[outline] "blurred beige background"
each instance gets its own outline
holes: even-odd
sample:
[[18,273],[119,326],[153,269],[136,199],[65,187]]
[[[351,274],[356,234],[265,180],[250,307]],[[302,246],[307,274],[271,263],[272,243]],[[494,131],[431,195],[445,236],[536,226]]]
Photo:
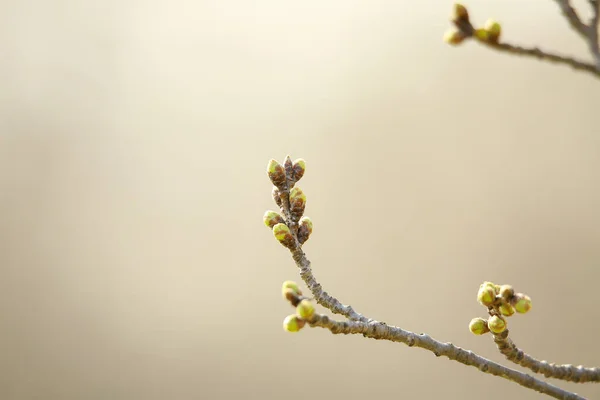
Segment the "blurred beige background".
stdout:
[[[533,355],[550,361],[600,365],[598,298],[594,285],[600,276],[600,80],[565,68],[493,53],[471,42],[454,49],[442,43],[452,3],[432,1],[135,1],[2,1],[0,19],[0,355],[0,398],[5,400],[190,399],[425,398],[472,398],[474,390],[490,399],[537,399],[543,396],[419,349],[307,328],[295,336],[282,331],[281,322],[293,310],[280,297],[281,282],[300,278],[288,253],[262,224],[262,213],[273,206],[265,170],[269,158],[304,157],[309,165],[301,186],[308,195],[307,215],[312,216],[316,229],[305,249],[324,288],[366,315],[465,347],[502,362],[489,337],[473,337],[466,328],[471,318],[485,314],[474,298],[482,280],[510,283],[533,298],[533,312],[509,319],[513,340]],[[473,19],[482,24],[490,15],[502,22],[506,40],[588,58],[586,47],[561,18],[553,1],[479,1],[467,2]],[[600,398],[600,385],[560,384],[589,398]]]

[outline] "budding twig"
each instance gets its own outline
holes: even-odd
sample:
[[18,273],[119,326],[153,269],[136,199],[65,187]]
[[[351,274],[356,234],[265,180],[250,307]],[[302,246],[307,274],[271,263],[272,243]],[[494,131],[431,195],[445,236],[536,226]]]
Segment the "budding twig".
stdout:
[[[574,393],[569,392],[527,374],[506,367],[449,343],[440,342],[425,334],[418,334],[368,318],[354,311],[351,306],[342,304],[338,299],[325,292],[312,273],[311,264],[302,249],[302,244],[312,232],[312,221],[301,232],[297,221],[302,221],[306,197],[300,190],[301,195],[291,195],[290,190],[304,173],[305,163],[293,163],[302,171],[298,174],[293,168],[288,156],[283,169],[273,160],[269,163],[268,174],[277,189],[273,191],[276,203],[280,206],[283,216],[268,210],[263,219],[266,226],[270,227],[278,241],[291,251],[293,258],[300,270],[300,275],[313,295],[316,302],[334,313],[344,315],[348,320],[337,322],[324,315],[316,313],[309,299],[305,298],[296,284],[290,281],[283,282],[282,294],[296,309],[296,313],[285,318],[283,328],[290,332],[297,332],[307,323],[312,327],[326,328],[334,334],[360,334],[369,338],[403,343],[411,347],[418,347],[431,351],[437,356],[443,356],[466,365],[476,367],[482,372],[501,377],[523,386],[558,399],[578,400],[584,398]],[[508,284],[498,288],[490,282],[485,282],[482,286],[478,295],[481,303],[488,304],[494,312],[492,318],[499,319],[498,323],[491,323],[480,318],[472,321],[470,328],[475,334],[483,334],[491,330],[499,333],[506,330],[506,325],[501,314],[496,315],[496,306],[511,306],[504,311],[524,313],[530,309],[531,303],[529,297],[520,293],[516,294]],[[290,174],[297,175],[298,179],[290,178]],[[298,235],[306,235],[303,239],[299,240]],[[300,202],[293,207],[292,202]]]
[[450,343],[439,342],[426,334],[418,334],[404,330],[398,327],[388,325],[384,323],[375,321],[368,322],[358,321],[345,321],[341,322],[335,321],[324,315],[314,314],[312,318],[307,321],[310,326],[325,328],[334,334],[360,334],[366,337],[378,340],[385,340],[404,343],[410,347],[418,347],[431,351],[437,356],[444,356],[451,360],[456,361],[468,366],[472,366],[483,372],[512,381],[520,385],[557,399],[580,400],[584,398],[574,393],[567,391],[529,375],[506,367],[480,356],[468,350],[463,349]]
[[508,336],[509,331],[507,330],[499,334],[493,334],[494,341],[497,346],[499,351],[510,361],[527,368],[548,378],[554,378],[577,383],[596,382],[600,382],[600,367],[589,368],[567,364],[558,365],[544,361],[537,360],[518,348]]
[[573,29],[585,39],[595,60],[592,64],[569,56],[564,56],[542,50],[536,47],[529,48],[500,41],[500,35],[501,29],[500,24],[493,20],[489,20],[483,28],[476,29],[470,20],[466,8],[460,4],[454,4],[454,11],[451,21],[456,28],[449,31],[444,35],[444,40],[451,45],[458,45],[471,37],[481,44],[495,50],[509,54],[536,58],[543,61],[570,66],[576,70],[589,72],[600,79],[600,49],[598,35],[598,28],[600,16],[599,0],[589,0],[593,8],[593,17],[588,26],[580,18],[568,0],[555,0],[561,8],[563,14]]

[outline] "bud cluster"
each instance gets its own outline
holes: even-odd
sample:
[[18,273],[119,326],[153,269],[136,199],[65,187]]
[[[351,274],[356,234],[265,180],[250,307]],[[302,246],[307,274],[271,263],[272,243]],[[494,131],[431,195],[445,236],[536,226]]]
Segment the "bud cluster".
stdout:
[[487,321],[481,318],[474,318],[470,323],[469,328],[472,333],[478,335],[484,334],[490,331],[496,334],[502,333],[507,329],[507,325],[505,317],[509,317],[517,313],[527,313],[531,308],[531,299],[526,295],[522,293],[516,293],[511,285],[497,285],[491,282],[486,281],[480,285],[477,296],[478,302],[489,310],[490,317]]
[[498,43],[501,32],[501,25],[496,21],[492,19],[487,20],[483,28],[475,29],[470,20],[468,12],[465,6],[455,2],[452,15],[450,20],[455,26],[444,34],[443,41],[451,45],[457,45],[461,43],[466,39],[473,36],[479,41],[493,44]]
[[295,314],[288,315],[284,320],[283,327],[286,331],[292,332],[296,332],[303,328],[308,320],[312,318],[315,312],[315,308],[309,299],[303,297],[301,291],[296,283],[292,281],[285,281],[282,286],[282,296],[287,300],[296,308]]
[[274,211],[270,210],[264,214],[263,219],[266,226],[272,229],[274,235],[279,242],[288,249],[293,250],[298,244],[302,245],[307,241],[313,229],[312,221],[304,215],[306,204],[306,196],[300,188],[294,186],[304,175],[306,168],[306,164],[303,159],[291,160],[290,156],[286,156],[283,165],[273,159],[269,161],[267,168],[267,174],[274,186],[272,192],[273,199],[280,208],[283,215]]

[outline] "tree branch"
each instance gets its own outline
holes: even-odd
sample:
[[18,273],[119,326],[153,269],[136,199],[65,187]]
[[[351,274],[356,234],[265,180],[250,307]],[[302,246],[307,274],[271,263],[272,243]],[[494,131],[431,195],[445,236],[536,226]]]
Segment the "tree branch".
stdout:
[[544,51],[536,47],[532,48],[527,48],[516,45],[512,45],[504,42],[500,43],[485,42],[479,41],[479,43],[496,50],[514,55],[521,56],[533,57],[538,59],[544,61],[571,66],[573,69],[588,72],[600,78],[600,70],[593,64],[584,62],[571,57],[558,55]]
[[528,48],[500,41],[501,29],[500,24],[490,18],[486,23],[485,27],[476,29],[470,20],[468,12],[462,4],[455,4],[451,21],[457,29],[446,32],[444,40],[452,45],[457,45],[469,38],[473,38],[481,44],[495,50],[515,55],[534,57],[540,60],[570,66],[576,70],[585,71],[592,74],[600,79],[600,51],[598,35],[598,28],[600,15],[599,0],[589,0],[594,8],[593,16],[589,26],[582,22],[576,11],[567,0],[556,0],[571,27],[585,39],[594,58],[594,63],[583,62],[572,57],[555,54],[544,51],[536,47]]
[[508,330],[498,334],[493,334],[494,341],[497,346],[499,351],[510,361],[527,368],[536,373],[540,373],[549,378],[554,378],[578,383],[593,382],[600,382],[600,368],[586,368],[582,366],[574,366],[569,364],[557,365],[543,361],[537,360],[518,348],[508,336]]
[[284,297],[296,308],[296,314],[288,316],[284,321],[284,329],[295,333],[307,323],[312,327],[323,327],[335,334],[361,334],[365,337],[403,343],[411,347],[419,347],[430,351],[439,357],[443,356],[468,366],[473,366],[483,372],[515,382],[520,385],[558,399],[579,400],[584,398],[550,384],[527,374],[506,367],[449,343],[440,342],[425,334],[418,334],[368,318],[358,313],[350,306],[342,304],[339,300],[325,292],[312,273],[311,264],[302,249],[302,245],[308,238],[312,230],[312,221],[303,216],[307,196],[294,184],[304,175],[305,161],[300,159],[293,163],[287,156],[283,167],[273,159],[266,170],[274,186],[273,196],[284,216],[272,211],[267,211],[263,218],[265,224],[273,230],[273,234],[280,243],[289,249],[304,281],[308,287],[317,303],[322,305],[334,313],[344,315],[348,320],[341,322],[335,321],[324,315],[316,314],[310,300],[303,297],[296,284],[292,282],[286,282],[282,289]]
[[550,396],[557,399],[570,400],[580,400],[584,398],[576,394],[562,389],[538,379],[532,376],[503,366],[469,351],[456,346],[451,343],[442,343],[425,334],[418,334],[372,320],[371,322],[355,321],[335,321],[324,315],[314,314],[312,318],[307,321],[311,327],[318,327],[325,328],[334,334],[360,334],[368,338],[404,343],[410,347],[418,347],[431,351],[437,356],[444,356],[451,360],[456,361],[468,366],[472,366],[483,372],[509,380],[525,387]]

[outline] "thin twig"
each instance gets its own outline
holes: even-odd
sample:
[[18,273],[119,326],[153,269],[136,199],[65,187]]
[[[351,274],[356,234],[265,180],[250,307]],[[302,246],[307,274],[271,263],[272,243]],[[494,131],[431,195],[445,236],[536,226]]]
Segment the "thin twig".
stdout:
[[596,0],[590,0],[590,4],[592,8],[592,17],[588,28],[589,34],[589,42],[590,50],[593,55],[596,62],[596,70],[600,72],[600,50],[599,35],[598,30],[600,26],[600,1]]
[[376,321],[367,322],[359,321],[345,321],[341,322],[335,321],[325,315],[315,314],[308,322],[310,326],[326,328],[334,334],[361,334],[366,337],[378,340],[386,340],[403,343],[411,347],[418,347],[431,351],[437,356],[444,356],[451,360],[459,362],[465,365],[474,367],[485,373],[504,378],[525,387],[558,399],[571,400],[580,400],[584,398],[576,394],[562,389],[524,373],[508,368],[478,355],[468,350],[463,349],[452,344],[440,342],[425,334],[418,334]]
[[540,60],[552,62],[571,66],[575,70],[585,71],[591,73],[600,79],[600,70],[593,64],[577,60],[571,57],[549,53],[536,47],[530,48],[523,47],[506,43],[498,43],[479,41],[478,42],[496,50],[508,53],[514,55],[534,57]]
[[600,368],[586,368],[582,366],[574,366],[569,364],[557,365],[543,361],[538,360],[530,356],[522,350],[518,348],[508,336],[508,329],[500,334],[493,334],[494,341],[497,346],[499,351],[510,361],[527,368],[548,378],[554,378],[578,383],[595,382],[600,382]]
[[578,15],[576,11],[571,5],[569,0],[555,0],[560,7],[563,14],[573,29],[578,33],[585,39],[588,40],[588,27],[581,20]]

